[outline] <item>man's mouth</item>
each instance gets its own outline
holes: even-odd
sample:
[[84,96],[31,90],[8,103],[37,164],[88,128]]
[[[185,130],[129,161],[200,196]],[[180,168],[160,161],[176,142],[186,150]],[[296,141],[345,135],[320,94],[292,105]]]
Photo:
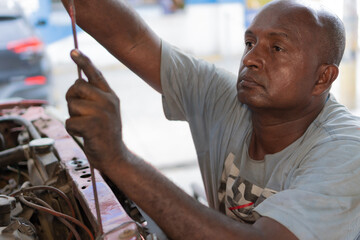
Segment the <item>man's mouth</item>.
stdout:
[[262,85],[260,85],[257,81],[250,77],[246,76],[242,77],[240,77],[237,85],[238,89],[241,88],[247,88],[260,87],[258,86],[262,87]]

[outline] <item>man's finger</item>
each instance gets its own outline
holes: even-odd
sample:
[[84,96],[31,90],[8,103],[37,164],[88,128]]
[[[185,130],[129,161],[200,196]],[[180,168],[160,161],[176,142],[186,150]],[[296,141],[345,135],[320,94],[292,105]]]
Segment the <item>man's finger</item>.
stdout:
[[65,123],[66,130],[72,135],[78,136],[81,137],[86,137],[84,133],[86,133],[85,125],[83,124],[87,119],[87,117],[70,117],[72,118],[67,119]]
[[98,88],[87,82],[82,79],[78,79],[68,90],[65,97],[67,101],[71,100],[72,99],[78,98],[96,101],[97,102],[103,102],[104,96],[102,95],[106,94],[106,93]]
[[78,50],[76,49],[75,49],[71,51],[71,56],[73,60],[84,72],[88,79],[89,83],[90,83],[95,86],[104,91],[109,92],[111,91],[111,89],[107,82],[104,78],[102,74],[93,64],[89,58]]
[[83,137],[85,139],[84,140],[93,138],[95,136],[99,135],[99,131],[103,131],[99,127],[102,123],[98,121],[100,120],[91,116],[74,116],[66,120],[65,125],[66,129],[69,133],[74,135]]
[[96,103],[95,103],[91,101],[80,99],[70,99],[72,100],[68,100],[68,107],[69,115],[73,117],[74,116],[95,116],[99,114],[100,111],[101,113],[102,108],[97,106]]

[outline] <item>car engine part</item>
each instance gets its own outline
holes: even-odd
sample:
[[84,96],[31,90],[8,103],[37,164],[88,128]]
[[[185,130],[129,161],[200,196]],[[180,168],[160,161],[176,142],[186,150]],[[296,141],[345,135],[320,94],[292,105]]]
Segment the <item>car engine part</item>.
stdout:
[[119,240],[142,239],[157,239],[156,234],[149,231],[146,221],[137,207],[108,180],[95,170],[97,188],[104,234],[101,235],[97,221],[89,164],[83,151],[81,141],[69,135],[66,131],[63,124],[56,115],[54,109],[48,106],[44,106],[42,101],[21,101],[19,102],[0,105],[0,239],[44,239],[48,240],[69,239],[115,239]]

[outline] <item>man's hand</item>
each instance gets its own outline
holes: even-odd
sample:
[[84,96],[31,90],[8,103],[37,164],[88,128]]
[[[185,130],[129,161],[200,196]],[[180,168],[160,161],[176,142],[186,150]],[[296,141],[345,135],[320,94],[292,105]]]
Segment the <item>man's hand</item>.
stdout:
[[83,71],[88,78],[88,82],[82,79],[78,79],[69,89],[66,95],[70,117],[66,122],[66,128],[68,132],[74,135],[83,137],[84,141],[84,148],[86,156],[93,166],[101,171],[105,171],[107,167],[115,163],[122,155],[123,144],[122,141],[122,130],[120,112],[120,102],[118,98],[106,81],[99,70],[97,70],[88,57],[87,57],[77,50],[73,50],[70,55],[74,61]]

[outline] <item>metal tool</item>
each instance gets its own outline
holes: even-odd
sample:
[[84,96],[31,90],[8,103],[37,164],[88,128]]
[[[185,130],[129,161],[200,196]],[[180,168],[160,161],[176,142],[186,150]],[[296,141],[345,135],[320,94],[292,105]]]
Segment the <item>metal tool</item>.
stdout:
[[[89,163],[90,167],[92,184],[96,211],[99,228],[100,235],[104,234],[103,233],[102,221],[100,211],[100,209],[98,197],[96,183],[95,174],[93,166]],[[69,0],[70,7],[69,10],[70,15],[71,19],[73,35],[74,41],[75,49],[78,49],[78,45],[76,27],[76,16],[74,0]],[[81,79],[82,77],[81,70],[79,66],[77,66],[78,74],[78,78]]]
[[[69,12],[71,20],[72,26],[72,30],[73,34],[74,42],[75,49],[79,49],[78,46],[77,34],[76,29],[76,18],[75,13],[76,15],[75,8],[74,0],[69,0],[70,6]],[[80,79],[82,78],[81,70],[79,66],[77,66],[79,80]]]

